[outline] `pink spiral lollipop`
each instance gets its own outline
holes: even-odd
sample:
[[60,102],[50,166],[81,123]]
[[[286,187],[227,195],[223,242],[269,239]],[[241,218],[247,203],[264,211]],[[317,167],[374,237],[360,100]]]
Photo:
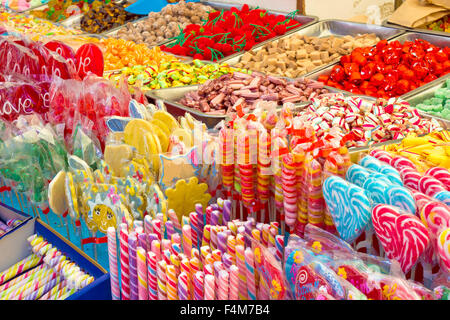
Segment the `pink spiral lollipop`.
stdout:
[[207,274],[204,278],[204,300],[215,300],[215,278],[213,275]]
[[419,191],[420,191],[432,197],[437,193],[441,191],[447,191],[446,187],[442,184],[442,182],[433,177],[428,175],[425,175],[419,179]]
[[120,224],[120,251],[121,273],[121,277],[122,299],[125,300],[130,300],[130,291],[129,268],[129,261],[128,238],[128,233],[126,224]]
[[137,261],[138,283],[138,299],[141,300],[148,300],[147,275],[148,270],[147,269],[146,255],[146,251],[143,247],[138,247],[137,250]]
[[232,265],[229,270],[230,274],[229,295],[229,300],[238,300],[239,298],[239,269],[236,265]]
[[117,254],[116,232],[114,227],[109,227],[107,231],[108,247],[109,268],[110,270],[111,292],[113,300],[120,300],[120,290],[118,274]]
[[392,158],[390,162],[390,165],[396,169],[399,170],[406,167],[412,168],[413,170],[417,170],[417,169],[414,163],[410,160],[404,157],[400,156],[395,156],[397,157]]
[[228,300],[229,290],[229,275],[228,271],[222,269],[219,273],[219,277],[215,279],[217,280],[219,284],[218,291],[218,300]]
[[254,255],[251,248],[246,248],[245,253],[245,261],[247,278],[247,289],[249,300],[256,300],[256,293],[255,272]]
[[373,149],[369,154],[369,155],[374,157],[379,160],[384,162],[390,164],[392,157],[388,152],[378,149]]
[[446,169],[441,167],[434,167],[429,169],[428,169],[425,174],[425,175],[429,175],[434,177],[434,178],[438,180],[450,191],[450,174],[449,170]]
[[419,180],[421,179],[422,175],[417,171],[409,167],[405,167],[401,169],[400,168],[399,172],[403,182],[405,186],[409,187],[415,190],[419,190]]
[[204,294],[204,278],[205,276],[203,272],[201,271],[197,271],[199,272],[196,272],[193,278],[194,288],[194,300],[203,300]]
[[158,295],[157,274],[157,257],[155,253],[153,252],[147,252],[147,280],[148,296],[149,300],[158,300]]

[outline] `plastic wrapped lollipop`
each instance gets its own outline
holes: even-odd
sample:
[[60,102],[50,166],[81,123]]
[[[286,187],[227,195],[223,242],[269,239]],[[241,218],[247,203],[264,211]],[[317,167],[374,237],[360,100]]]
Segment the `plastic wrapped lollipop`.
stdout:
[[244,130],[238,133],[237,141],[238,163],[241,182],[241,190],[242,200],[245,207],[249,208],[255,204],[255,185],[253,169],[253,163],[255,163],[256,147],[256,143],[254,143],[253,139],[257,132],[250,132],[253,130]]
[[293,230],[297,219],[297,181],[296,168],[298,165],[292,153],[288,153],[282,156],[282,178],[283,198],[285,218],[285,224]]
[[308,222],[319,227],[323,226],[324,216],[324,209],[325,205],[322,192],[322,166],[318,160],[314,158],[312,154],[308,154],[305,159],[305,173],[306,171],[305,181],[308,203]]
[[269,133],[264,130],[259,133],[258,138],[258,154],[257,177],[257,187],[258,195],[262,203],[266,203],[269,199],[270,194],[269,189],[271,173],[270,167],[271,163],[270,155],[271,145],[271,137]]
[[272,151],[271,155],[272,159],[272,168],[274,183],[274,195],[275,207],[278,212],[280,212],[280,216],[282,223],[282,229],[284,230],[284,221],[283,206],[284,208],[283,200],[282,177],[282,172],[281,174],[282,166],[282,157],[287,151],[288,143],[286,139],[280,135],[281,133],[279,130],[277,135],[277,133],[273,131],[278,131],[275,129],[272,131]]
[[221,152],[222,178],[223,185],[227,192],[231,192],[233,186],[234,170],[234,152],[233,129],[223,128],[219,134],[220,141],[219,146]]

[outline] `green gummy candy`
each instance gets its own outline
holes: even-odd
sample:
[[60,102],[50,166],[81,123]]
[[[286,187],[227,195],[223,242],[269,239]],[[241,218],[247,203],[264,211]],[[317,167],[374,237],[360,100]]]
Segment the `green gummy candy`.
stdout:
[[449,88],[450,88],[450,78],[448,79],[446,79],[445,84],[446,82],[446,87]]
[[434,97],[435,98],[431,98],[430,101],[431,103],[429,104],[438,105],[442,105],[444,100],[443,99]]
[[435,93],[435,97],[444,99],[445,98],[446,98],[447,89],[445,88],[439,88],[441,89],[437,89]]
[[435,112],[439,112],[443,110],[443,106],[441,105],[435,105],[431,106],[433,111]]

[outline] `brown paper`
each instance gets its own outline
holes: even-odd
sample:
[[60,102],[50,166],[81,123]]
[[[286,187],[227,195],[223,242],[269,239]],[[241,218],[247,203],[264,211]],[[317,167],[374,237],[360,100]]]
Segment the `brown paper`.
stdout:
[[[388,22],[398,24],[407,27],[416,28],[432,22],[437,20],[450,14],[450,10],[446,9],[443,7],[432,5],[421,5],[419,0],[407,0],[389,17]],[[443,2],[448,0],[437,0]]]
[[446,9],[450,9],[450,0],[425,0],[425,2],[446,8]]

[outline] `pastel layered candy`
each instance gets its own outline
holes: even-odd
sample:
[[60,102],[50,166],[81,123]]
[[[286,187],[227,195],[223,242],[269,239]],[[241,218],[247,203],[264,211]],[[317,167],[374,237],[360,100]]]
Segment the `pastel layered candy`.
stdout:
[[362,233],[369,222],[371,213],[370,205],[370,201],[364,189],[361,188],[354,184],[350,183],[339,177],[331,176],[325,180],[323,187],[323,192],[324,198],[337,230],[342,239],[350,243],[352,242]]
[[385,251],[388,258],[396,260],[400,263],[402,270],[407,273],[424,252],[430,241],[427,229],[421,221],[415,216],[405,212],[393,206],[385,205],[377,205],[372,212],[372,222],[377,236]]

